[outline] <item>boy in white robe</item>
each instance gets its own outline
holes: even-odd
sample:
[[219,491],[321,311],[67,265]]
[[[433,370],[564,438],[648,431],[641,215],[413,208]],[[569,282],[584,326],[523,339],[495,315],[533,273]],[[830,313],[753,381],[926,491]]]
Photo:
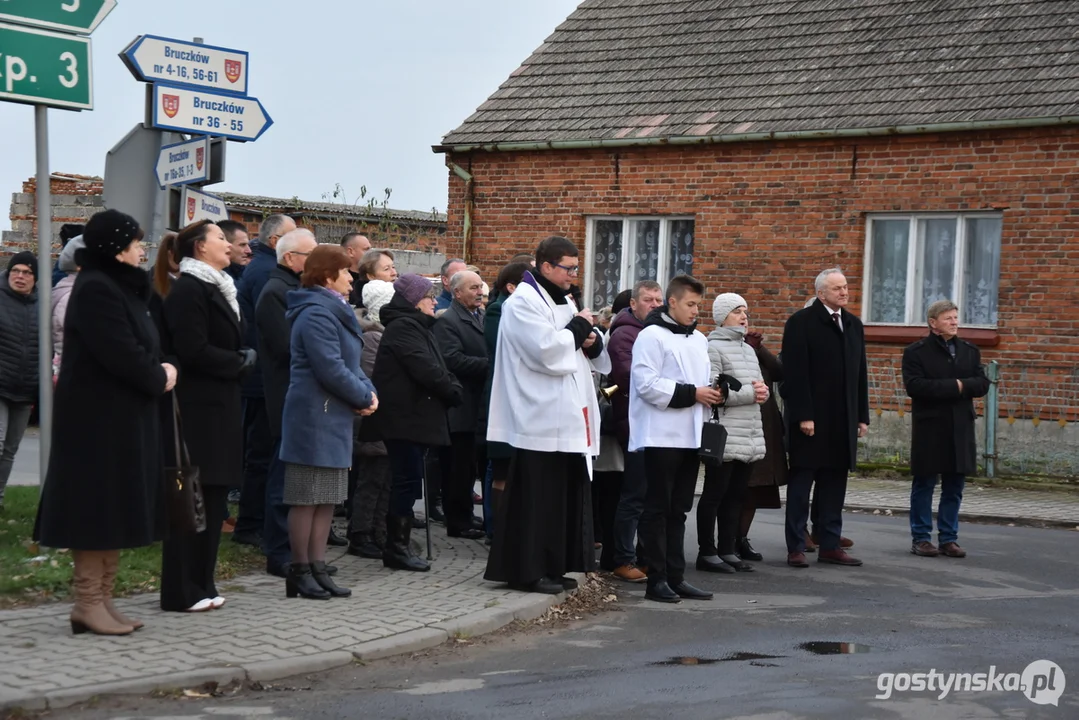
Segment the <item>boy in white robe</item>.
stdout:
[[490,400],[487,441],[508,443],[514,450],[509,476],[497,513],[496,532],[484,578],[527,591],[555,594],[576,586],[564,573],[589,571],[595,566],[589,480],[592,458],[599,454],[599,409],[592,382],[592,372],[609,373],[611,363],[588,310],[580,310],[569,294],[579,271],[579,251],[568,239],[555,236],[541,242],[536,252],[536,268],[525,277],[502,307]]

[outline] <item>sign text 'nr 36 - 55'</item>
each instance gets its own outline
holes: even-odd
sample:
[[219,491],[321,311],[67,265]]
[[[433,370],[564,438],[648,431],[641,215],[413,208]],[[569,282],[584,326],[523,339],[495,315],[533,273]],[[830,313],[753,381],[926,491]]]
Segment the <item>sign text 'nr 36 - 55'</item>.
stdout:
[[185,133],[202,134],[225,137],[236,141],[252,141],[258,139],[273,122],[258,99],[197,90],[155,82],[151,92],[152,111],[149,123],[155,127]]
[[[0,23],[0,100],[46,105],[54,107],[80,110],[93,108],[91,53],[90,38],[26,27]],[[5,0],[0,0],[0,9],[5,8]]]

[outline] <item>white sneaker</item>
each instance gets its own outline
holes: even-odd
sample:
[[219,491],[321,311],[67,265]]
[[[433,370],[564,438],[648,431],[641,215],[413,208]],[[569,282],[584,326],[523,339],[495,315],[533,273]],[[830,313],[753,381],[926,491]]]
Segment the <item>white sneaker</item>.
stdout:
[[224,606],[226,601],[224,597],[220,596],[216,596],[210,600],[212,609],[218,609]]
[[213,609],[213,599],[206,598],[196,603],[192,606],[185,610],[185,612],[204,612]]

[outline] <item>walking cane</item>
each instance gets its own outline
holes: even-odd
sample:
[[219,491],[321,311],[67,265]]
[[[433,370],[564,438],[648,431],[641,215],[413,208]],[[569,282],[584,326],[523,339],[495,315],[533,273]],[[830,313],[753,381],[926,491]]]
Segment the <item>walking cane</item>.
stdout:
[[426,534],[427,560],[433,561],[433,557],[431,533],[431,523],[430,502],[427,483],[426,482],[428,451],[425,450],[423,461],[422,490],[422,494],[424,502],[425,528]]

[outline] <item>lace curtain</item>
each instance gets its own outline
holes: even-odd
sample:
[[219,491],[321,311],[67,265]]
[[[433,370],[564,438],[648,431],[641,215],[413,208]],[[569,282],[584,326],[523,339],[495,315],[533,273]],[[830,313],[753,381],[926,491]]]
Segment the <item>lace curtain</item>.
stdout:
[[909,219],[897,220],[874,220],[872,238],[870,322],[883,323],[904,323],[906,319],[907,274],[909,245]]
[[592,294],[591,307],[597,309],[610,306],[621,289],[621,274],[623,222],[619,220],[597,220],[594,226],[594,249],[592,275]]
[[966,324],[996,326],[998,317],[997,308],[1000,267],[1000,245],[1002,226],[1002,218],[973,218],[967,220],[966,233],[967,252],[963,278],[964,286],[964,298],[961,321]]

